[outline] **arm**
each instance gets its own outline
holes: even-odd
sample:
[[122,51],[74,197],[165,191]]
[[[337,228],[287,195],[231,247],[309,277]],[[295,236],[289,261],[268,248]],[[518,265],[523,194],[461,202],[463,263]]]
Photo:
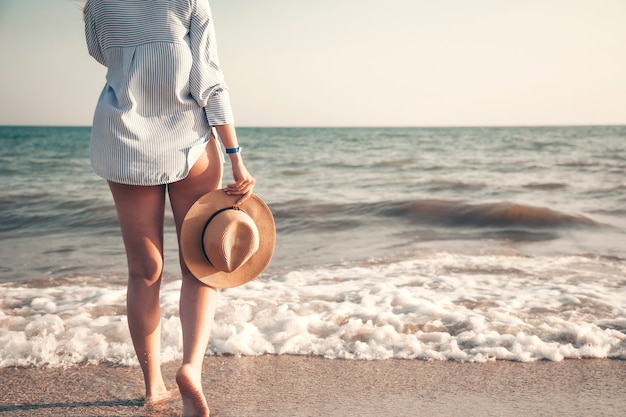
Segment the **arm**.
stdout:
[[[235,148],[239,146],[235,129],[233,116],[228,91],[219,63],[214,27],[208,0],[196,0],[194,6],[190,26],[190,44],[194,62],[190,77],[190,92],[200,106],[204,108],[209,124],[215,128],[221,141],[225,148]],[[231,164],[234,183],[229,184],[224,188],[228,195],[242,195],[237,204],[241,204],[251,196],[255,182],[255,180],[245,167],[241,152],[228,154]]]
[[[241,152],[228,154],[231,164],[234,183],[229,184],[224,188],[228,195],[241,195],[242,197],[238,200],[237,204],[241,204],[245,201],[252,195],[254,186],[256,181],[247,170],[244,164]],[[215,128],[220,139],[225,148],[234,148],[239,147],[238,141],[235,128],[233,124],[216,125]]]
[[85,35],[87,46],[89,54],[101,64],[106,66],[106,62],[102,51],[100,46],[96,29],[96,25],[90,9],[90,3],[87,3],[83,11]]
[[193,2],[189,33],[190,47],[193,59],[189,82],[189,92],[199,105],[204,108],[208,121],[211,126],[225,125],[234,123],[228,88],[219,63],[215,30],[208,0],[197,0]]

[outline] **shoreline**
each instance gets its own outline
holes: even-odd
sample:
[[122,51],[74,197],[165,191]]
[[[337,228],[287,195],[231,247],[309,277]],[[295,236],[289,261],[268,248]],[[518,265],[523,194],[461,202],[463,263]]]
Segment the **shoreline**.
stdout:
[[[203,387],[214,417],[309,417],[319,416],[354,417],[465,416],[551,416],[555,415],[586,416],[590,415],[621,416],[626,408],[626,361],[603,359],[587,359],[525,363],[502,361],[483,363],[469,363],[391,359],[374,361],[358,361],[287,355],[275,356],[266,355],[257,357],[211,356],[205,358]],[[65,368],[0,368],[0,416],[177,416],[181,414],[182,404],[173,379],[179,363],[170,361],[162,366],[167,386],[177,391],[170,402],[151,406],[143,406],[143,381],[139,367],[115,367],[107,365],[88,365]]]

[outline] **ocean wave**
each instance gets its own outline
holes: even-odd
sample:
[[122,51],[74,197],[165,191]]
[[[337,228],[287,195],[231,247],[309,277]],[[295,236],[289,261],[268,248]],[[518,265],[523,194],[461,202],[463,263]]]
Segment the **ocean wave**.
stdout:
[[476,183],[470,183],[458,180],[455,181],[451,180],[441,180],[440,179],[428,181],[426,184],[428,191],[473,191],[482,189],[486,188],[486,184]]
[[[537,229],[583,227],[590,227],[600,225],[586,216],[566,213],[548,208],[508,202],[482,203],[470,203],[463,201],[429,199],[356,203],[321,203],[303,199],[271,205],[276,219],[278,230],[285,233],[294,233],[307,230],[347,230],[390,219],[396,222],[452,228],[481,228],[514,229],[532,231]],[[85,198],[69,199],[43,195],[24,195],[17,201],[7,198],[2,198],[0,214],[0,232],[20,231],[20,233],[50,231],[91,229],[95,228],[117,230],[117,222],[114,207],[111,202],[105,202],[97,198]],[[471,189],[471,184],[456,183],[444,185]],[[621,214],[619,210],[610,214]]]
[[391,167],[396,169],[399,167],[407,165],[411,165],[415,163],[415,158],[403,158],[401,159],[388,160],[377,162],[372,164],[372,168],[386,168]]
[[[626,309],[623,279],[626,269],[625,261],[579,256],[464,255],[457,253],[426,253],[407,259],[294,270],[278,274],[268,271],[246,285],[221,292],[212,336],[207,355],[254,355],[271,354],[310,355],[332,358],[371,360],[387,358],[476,362],[496,360],[523,361],[598,358],[626,359]],[[30,285],[2,284],[0,294],[0,366],[63,366],[86,363],[137,364],[125,317],[125,287],[119,278],[85,277]],[[178,309],[180,281],[166,278],[161,291],[163,361],[179,359],[182,353]]]
[[280,173],[288,177],[295,176],[307,175],[310,174],[311,170],[309,169],[304,168],[302,169],[292,169],[284,170]]
[[456,201],[440,200],[422,200],[402,203],[399,207],[386,208],[385,212],[393,216],[398,215],[409,218],[414,221],[421,222],[430,222],[434,221],[442,224],[454,226],[493,227],[516,227],[533,228],[587,226],[595,226],[596,222],[584,216],[565,213],[544,207],[539,207],[508,202],[484,203],[475,204]]
[[326,230],[335,227],[346,228],[359,227],[375,220],[388,219],[418,225],[432,225],[451,228],[477,228],[518,229],[531,231],[539,229],[600,226],[597,222],[583,215],[571,214],[548,208],[509,202],[481,203],[470,203],[462,201],[426,199],[416,200],[337,204],[339,203],[317,203],[301,199],[272,206],[277,220],[277,227],[286,233],[312,229]]
[[72,230],[75,232],[79,230],[106,229],[117,229],[117,219],[112,202],[104,202],[97,198],[86,198],[82,196],[71,199],[65,196],[60,196],[53,193],[47,194],[38,194],[22,195],[15,199],[7,198],[0,200],[0,232],[15,232],[22,236],[26,236],[34,233],[38,234],[48,232]]
[[564,183],[532,183],[524,185],[524,188],[538,190],[550,190],[563,189],[568,187],[568,185]]

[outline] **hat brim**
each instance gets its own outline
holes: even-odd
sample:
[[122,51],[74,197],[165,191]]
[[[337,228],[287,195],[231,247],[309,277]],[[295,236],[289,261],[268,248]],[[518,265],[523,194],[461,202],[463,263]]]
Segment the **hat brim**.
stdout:
[[199,280],[207,285],[217,288],[232,288],[243,284],[255,278],[267,267],[273,255],[276,241],[276,230],[273,216],[270,209],[257,195],[253,195],[238,207],[243,210],[255,221],[259,234],[259,248],[248,261],[233,272],[225,272],[216,268],[206,260],[202,247],[202,235],[207,221],[213,213],[221,209],[234,206],[241,196],[237,195],[228,195],[223,189],[207,193],[195,202],[189,210],[184,219],[181,230],[180,245],[183,258],[191,273]]

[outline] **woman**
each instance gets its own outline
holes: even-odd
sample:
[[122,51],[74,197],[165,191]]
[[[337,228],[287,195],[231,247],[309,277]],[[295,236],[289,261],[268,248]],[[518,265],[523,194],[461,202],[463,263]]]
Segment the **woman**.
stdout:
[[[106,83],[96,106],[90,145],[91,162],[95,172],[107,180],[114,199],[128,261],[127,315],[131,336],[145,379],[147,403],[167,397],[160,366],[160,315],[159,296],[163,263],[163,230],[165,199],[168,193],[179,237],[183,219],[188,210],[199,197],[220,187],[222,176],[222,155],[213,132],[217,133],[230,159],[234,181],[224,189],[228,194],[241,196],[238,203],[243,203],[252,193],[255,181],[244,165],[234,126],[227,88],[219,65],[213,23],[208,0],[87,0],[84,11],[86,39],[90,55],[107,67]],[[183,400],[183,416],[209,416],[209,411],[201,384],[202,363],[209,339],[218,293],[193,277],[181,256],[182,284],[180,299],[180,314],[183,338],[183,362],[175,377]]]

